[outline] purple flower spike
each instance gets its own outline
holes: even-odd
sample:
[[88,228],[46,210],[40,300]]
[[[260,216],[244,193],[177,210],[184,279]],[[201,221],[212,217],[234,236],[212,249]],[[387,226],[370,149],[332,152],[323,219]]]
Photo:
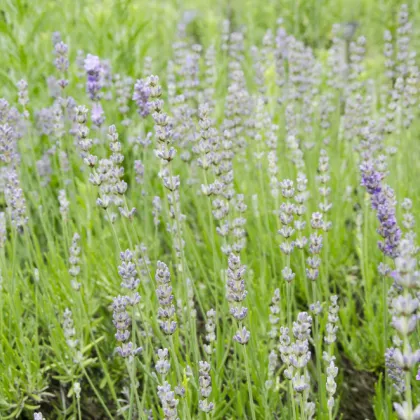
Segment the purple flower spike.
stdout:
[[150,89],[146,84],[144,80],[138,80],[135,84],[134,89],[133,99],[136,103],[138,110],[139,115],[144,118],[150,114],[151,109],[151,105],[149,99],[151,93]]
[[101,88],[100,78],[101,68],[101,63],[99,57],[88,54],[84,62],[84,68],[87,74],[87,85],[86,83],[87,92],[91,99],[95,101],[99,99],[98,95]]
[[104,111],[100,103],[93,103],[91,115],[93,124],[99,127],[104,123],[105,119]]
[[396,220],[394,192],[390,187],[382,184],[384,174],[376,170],[372,162],[366,162],[360,165],[362,176],[361,185],[366,187],[367,192],[371,195],[371,202],[372,208],[376,211],[380,226],[378,232],[384,240],[378,243],[380,249],[385,255],[395,259],[398,255],[398,246],[401,239],[401,231]]

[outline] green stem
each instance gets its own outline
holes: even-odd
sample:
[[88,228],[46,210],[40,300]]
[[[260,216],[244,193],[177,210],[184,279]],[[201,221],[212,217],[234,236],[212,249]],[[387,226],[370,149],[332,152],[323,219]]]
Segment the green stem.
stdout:
[[[315,347],[316,353],[316,369],[317,377],[318,391],[319,405],[322,409],[323,412],[323,389],[322,380],[321,359],[322,355],[321,354],[321,347],[322,339],[319,333],[319,321],[318,316],[320,315],[315,315],[314,336]],[[316,302],[317,296],[317,290],[315,281],[312,281],[312,286],[314,302]]]
[[287,297],[287,320],[289,331],[290,334],[292,330],[292,311],[291,292],[291,283],[289,282],[286,283]]
[[80,397],[76,397],[77,406],[78,414],[78,419],[81,420],[82,420],[81,408],[80,403]]
[[246,347],[242,346],[244,357],[246,372],[248,391],[249,399],[251,411],[251,414],[252,420],[256,420],[255,406],[254,405],[252,389],[252,385],[250,373],[248,357]]
[[92,389],[98,399],[98,400],[102,406],[105,412],[110,419],[114,419],[114,418],[107,407],[102,397],[97,389],[94,384],[87,372],[85,368],[82,365],[82,370]]
[[295,405],[294,394],[293,385],[291,380],[289,380],[289,385],[290,401],[292,408],[293,419],[296,420],[298,420],[296,414],[296,409]]

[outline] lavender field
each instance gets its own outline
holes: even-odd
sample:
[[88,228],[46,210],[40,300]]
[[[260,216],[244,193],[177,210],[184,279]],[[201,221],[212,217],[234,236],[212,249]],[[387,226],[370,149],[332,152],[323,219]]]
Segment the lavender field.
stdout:
[[252,0],[157,0],[51,1],[3,0],[0,4],[0,396],[0,419],[50,419],[315,420],[420,420],[420,270],[418,265],[420,210],[420,146],[419,3],[415,0],[406,4],[393,0],[292,1]]

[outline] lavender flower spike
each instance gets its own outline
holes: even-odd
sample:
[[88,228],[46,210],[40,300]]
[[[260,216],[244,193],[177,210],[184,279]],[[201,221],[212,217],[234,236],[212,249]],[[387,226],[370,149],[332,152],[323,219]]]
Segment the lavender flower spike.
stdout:
[[23,232],[24,226],[27,224],[28,220],[26,208],[26,201],[23,194],[17,172],[13,168],[10,171],[6,173],[6,187],[4,192],[6,204],[9,212],[12,225],[16,228],[19,233]]
[[101,70],[101,63],[99,57],[89,54],[88,54],[84,62],[84,68],[87,74],[87,79],[86,88],[88,93],[91,100],[97,101],[99,98],[99,92],[101,88],[100,78]]
[[122,344],[116,348],[116,352],[122,357],[125,358],[130,356],[134,356],[138,354],[142,351],[142,347],[134,348],[133,342],[128,342],[130,336],[130,332],[129,328],[131,324],[131,320],[129,315],[127,311],[127,307],[129,304],[129,300],[127,296],[118,296],[114,301],[112,305],[113,313],[113,323],[117,330],[115,338]]
[[208,401],[208,397],[209,397],[212,391],[212,380],[210,374],[210,364],[204,361],[199,361],[199,380],[200,394],[203,399],[199,400],[199,407],[200,411],[207,413],[211,412],[214,408],[214,403]]
[[142,117],[145,117],[149,115],[151,110],[151,104],[149,103],[149,99],[151,92],[150,88],[149,88],[144,80],[137,80],[134,87],[134,93],[132,98],[136,103],[139,115]]
[[175,307],[172,302],[174,298],[172,291],[171,281],[169,269],[165,263],[158,261],[155,278],[158,286],[156,291],[160,306],[158,312],[160,326],[163,332],[168,335],[172,335],[176,331],[177,323],[174,319],[175,317]]
[[157,393],[161,403],[165,419],[170,420],[174,420],[178,419],[177,408],[179,401],[178,399],[175,399],[175,394],[172,390],[170,385],[168,382],[164,382],[162,386],[158,386],[158,391]]
[[389,187],[381,185],[384,174],[376,170],[372,162],[368,161],[363,163],[360,167],[362,178],[361,184],[366,187],[367,191],[371,196],[371,201],[372,207],[377,213],[377,217],[380,223],[378,233],[384,238],[384,242],[379,242],[378,245],[382,252],[387,256],[395,259],[398,255],[398,247],[401,237],[401,231],[397,223],[395,211],[395,202],[393,190]]
[[241,265],[240,257],[232,253],[231,253],[228,259],[227,282],[227,287],[228,293],[227,298],[230,303],[230,314],[238,321],[242,321],[248,315],[248,309],[241,305],[247,295],[247,291],[245,289],[245,278],[246,266]]

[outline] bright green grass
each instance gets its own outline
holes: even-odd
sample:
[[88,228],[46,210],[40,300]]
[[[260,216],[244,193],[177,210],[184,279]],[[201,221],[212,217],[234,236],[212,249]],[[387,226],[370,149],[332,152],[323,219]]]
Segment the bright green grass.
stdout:
[[[361,26],[359,32],[365,35],[369,42],[369,51],[379,53],[384,27],[395,28],[397,11],[401,1],[380,0],[376,1],[362,0],[351,1],[345,0],[336,1],[322,0],[280,2],[269,0],[262,2],[249,0],[241,1],[237,0],[229,1],[216,0],[210,3],[206,0],[172,1],[81,1],[77,0],[58,2],[41,0],[34,2],[4,0],[1,5],[0,34],[0,48],[4,62],[0,75],[8,90],[23,76],[30,81],[33,89],[43,89],[42,80],[51,68],[51,33],[59,30],[70,47],[74,58],[78,48],[111,59],[114,68],[136,76],[145,54],[152,56],[159,67],[170,52],[172,39],[178,20],[186,10],[195,12],[198,18],[192,29],[196,39],[205,46],[219,37],[220,21],[228,15],[236,25],[246,25],[249,43],[259,42],[267,28],[274,28],[278,18],[283,17],[288,31],[313,46],[327,46],[329,41],[332,24],[355,21]],[[413,0],[411,5],[414,22],[418,21],[418,2]]]

